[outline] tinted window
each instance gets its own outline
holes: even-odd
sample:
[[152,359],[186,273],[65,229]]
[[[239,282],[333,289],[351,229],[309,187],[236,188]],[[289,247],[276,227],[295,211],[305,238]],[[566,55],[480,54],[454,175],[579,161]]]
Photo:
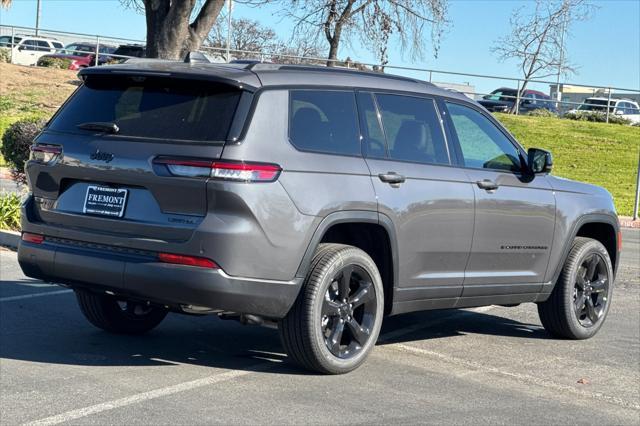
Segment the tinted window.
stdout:
[[466,167],[504,170],[516,172],[521,170],[521,163],[518,149],[508,139],[488,118],[471,108],[452,103],[447,103],[448,108],[460,145]]
[[52,45],[56,48],[62,48],[64,47],[62,43],[58,42],[52,42]]
[[361,127],[363,139],[363,146],[365,150],[365,155],[372,158],[385,158],[387,155],[385,144],[385,137],[380,125],[380,121],[376,107],[371,93],[358,92],[357,96]]
[[48,51],[50,50],[50,46],[48,42],[40,40],[36,42],[38,47],[38,50],[41,51]]
[[150,77],[142,78],[91,76],[50,124],[50,129],[59,131],[87,133],[91,131],[77,129],[78,124],[90,122],[113,122],[120,128],[119,135],[176,140],[225,141],[241,92],[227,86]]
[[22,43],[22,48],[23,46],[24,50],[28,50],[32,51],[37,50],[37,44],[35,40],[26,40]]
[[290,138],[293,145],[302,150],[352,155],[360,155],[359,133],[357,126],[357,119],[354,93],[350,91],[327,91],[295,90],[290,92]]
[[449,164],[448,154],[439,118],[436,112],[436,108],[433,100],[415,97],[395,95],[378,94],[376,97],[381,116],[386,138],[390,158],[399,160],[429,163]]

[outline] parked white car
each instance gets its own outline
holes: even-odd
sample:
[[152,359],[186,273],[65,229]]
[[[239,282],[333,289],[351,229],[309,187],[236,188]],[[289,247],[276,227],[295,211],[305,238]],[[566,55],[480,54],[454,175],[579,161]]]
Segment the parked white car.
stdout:
[[587,99],[576,109],[569,111],[574,113],[579,112],[591,111],[600,112],[606,112],[607,104],[609,104],[609,112],[622,117],[634,123],[640,123],[640,108],[638,103],[634,101],[626,99],[609,99],[605,97],[592,97]]
[[11,54],[11,62],[14,64],[32,66],[36,65],[38,60],[41,56],[55,52],[58,49],[64,48],[64,45],[59,41],[51,39],[38,37],[25,37],[23,36],[20,41],[13,46]]

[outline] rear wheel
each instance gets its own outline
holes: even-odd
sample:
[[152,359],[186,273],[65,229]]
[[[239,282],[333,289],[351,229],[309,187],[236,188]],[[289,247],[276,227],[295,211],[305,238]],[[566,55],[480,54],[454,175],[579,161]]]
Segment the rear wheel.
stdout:
[[283,344],[292,360],[307,369],[328,374],[339,374],[351,371],[359,366],[366,358],[375,344],[381,327],[384,303],[383,288],[379,272],[373,260],[363,251],[355,247],[338,244],[321,244],[316,253],[303,288],[296,302],[289,313],[280,323],[280,332]]
[[538,310],[542,324],[548,332],[555,336],[570,339],[586,339],[595,335],[604,322],[609,309],[613,288],[613,267],[606,248],[598,241],[582,237],[577,237],[574,242],[561,274],[550,297],[547,301],[538,304]]
[[152,306],[142,302],[137,302],[124,299],[119,299],[113,296],[98,294],[80,290],[76,290],[77,299],[82,312],[87,319],[95,326],[102,329],[113,333],[126,334],[142,334],[156,327],[164,318],[167,314],[168,310],[156,306]]

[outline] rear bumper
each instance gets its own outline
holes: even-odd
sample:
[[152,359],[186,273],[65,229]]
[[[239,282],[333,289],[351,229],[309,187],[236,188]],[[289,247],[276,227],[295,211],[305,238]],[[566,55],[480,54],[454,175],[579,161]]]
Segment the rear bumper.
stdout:
[[52,239],[36,244],[21,241],[18,250],[18,261],[25,275],[30,277],[100,292],[109,291],[121,296],[177,307],[181,305],[197,305],[230,312],[253,314],[276,319],[284,317],[294,302],[301,286],[301,280],[285,281],[262,280],[229,276],[221,270],[161,263],[148,253],[118,250],[108,251],[90,244],[72,245]]

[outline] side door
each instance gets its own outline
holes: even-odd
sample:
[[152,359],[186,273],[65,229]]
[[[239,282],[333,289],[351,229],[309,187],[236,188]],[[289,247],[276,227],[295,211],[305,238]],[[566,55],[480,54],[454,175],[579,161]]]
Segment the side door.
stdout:
[[12,61],[14,64],[23,65],[31,65],[36,64],[37,60],[36,56],[38,47],[37,46],[36,40],[28,39],[23,39],[17,46],[14,51]]
[[396,288],[394,299],[394,313],[427,308],[452,306],[461,294],[465,267],[470,249],[473,229],[473,191],[463,170],[454,167],[441,119],[434,98],[394,93],[373,93],[361,91],[357,93],[364,154],[371,173],[371,180],[377,197],[379,214],[393,222],[398,245],[398,266]]
[[470,104],[456,101],[446,101],[447,122],[451,130],[460,162],[466,173],[475,193],[475,215],[472,247],[465,274],[463,297],[534,293],[539,292],[548,264],[555,226],[555,196],[546,176],[532,176],[525,171],[525,152],[490,116]]

